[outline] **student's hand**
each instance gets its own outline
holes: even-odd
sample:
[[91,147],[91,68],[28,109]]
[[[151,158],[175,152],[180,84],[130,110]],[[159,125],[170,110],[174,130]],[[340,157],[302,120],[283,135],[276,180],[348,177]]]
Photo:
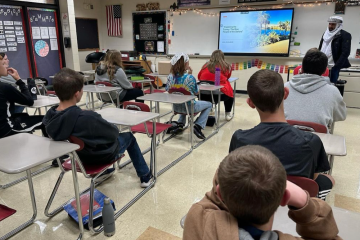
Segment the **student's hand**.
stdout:
[[290,196],[288,200],[287,205],[299,209],[305,206],[306,202],[307,204],[308,197],[307,193],[301,188],[293,183],[289,181],[287,181],[286,191],[287,191]]
[[188,74],[192,74],[193,70],[190,66],[186,69],[188,72]]
[[10,75],[17,81],[21,79],[16,69],[12,68],[8,68],[7,71],[9,75]]

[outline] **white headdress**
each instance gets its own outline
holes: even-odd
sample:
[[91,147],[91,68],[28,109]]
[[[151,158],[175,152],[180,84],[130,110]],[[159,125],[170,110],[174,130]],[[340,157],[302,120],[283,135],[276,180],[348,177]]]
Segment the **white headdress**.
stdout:
[[334,30],[330,31],[328,27],[327,27],[326,31],[323,36],[323,43],[321,51],[325,53],[326,54],[328,58],[332,56],[331,47],[331,43],[334,37],[342,30],[343,26],[343,18],[339,16],[331,16],[328,20],[329,23],[336,23],[336,27]]
[[189,61],[189,58],[187,54],[183,53],[177,53],[172,57],[171,61],[171,65],[175,65],[178,60],[182,57],[184,57],[184,61],[185,63]]

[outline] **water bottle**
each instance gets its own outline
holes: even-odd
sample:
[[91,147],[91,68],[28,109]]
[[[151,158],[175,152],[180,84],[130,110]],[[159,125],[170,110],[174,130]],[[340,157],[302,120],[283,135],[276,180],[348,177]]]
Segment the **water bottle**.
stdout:
[[112,204],[111,206],[110,198],[105,198],[104,201],[104,205],[102,211],[102,215],[104,230],[104,235],[108,237],[110,237],[114,235],[115,233],[115,227],[114,210]]
[[215,68],[215,86],[220,86],[220,82],[221,72],[220,68],[216,67],[218,68]]

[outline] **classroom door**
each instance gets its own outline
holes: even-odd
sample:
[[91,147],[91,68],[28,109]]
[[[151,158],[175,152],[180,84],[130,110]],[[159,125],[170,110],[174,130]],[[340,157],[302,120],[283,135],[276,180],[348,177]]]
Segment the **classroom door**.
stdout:
[[37,76],[46,78],[51,85],[51,80],[50,77],[59,72],[62,67],[61,53],[59,49],[59,34],[56,12],[57,11],[49,9],[33,8],[28,8],[28,13],[32,45],[33,57],[34,55],[35,71]]
[[27,33],[25,25],[24,16],[23,11],[21,7],[4,5],[0,5],[0,52],[6,54],[9,60],[9,66],[15,68],[23,79],[25,79],[32,76],[30,61],[29,51],[27,39]]

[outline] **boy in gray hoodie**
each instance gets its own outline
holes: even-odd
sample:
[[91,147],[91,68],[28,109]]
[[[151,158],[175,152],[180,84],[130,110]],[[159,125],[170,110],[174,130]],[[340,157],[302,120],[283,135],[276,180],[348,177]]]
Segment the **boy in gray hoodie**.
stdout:
[[289,82],[285,83],[285,87],[289,89],[289,96],[284,102],[285,114],[286,120],[293,120],[313,122],[321,124],[328,127],[329,130],[333,122],[346,120],[346,105],[339,91],[335,86],[330,84],[329,78],[320,76],[326,71],[328,60],[325,54],[315,49],[311,49],[306,54],[303,60],[302,65],[303,74],[295,75]]

